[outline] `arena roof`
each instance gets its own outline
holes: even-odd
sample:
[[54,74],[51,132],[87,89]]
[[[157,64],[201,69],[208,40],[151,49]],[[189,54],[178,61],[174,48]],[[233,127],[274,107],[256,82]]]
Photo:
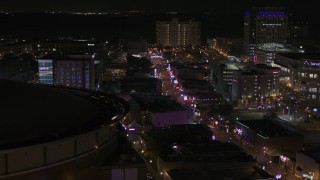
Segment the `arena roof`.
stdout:
[[[92,128],[92,124],[96,125],[98,117],[101,117],[101,110],[98,105],[89,100],[58,89],[59,88],[51,88],[5,80],[0,80],[1,87],[0,96],[1,101],[0,136],[0,149],[4,149],[26,145],[37,142],[42,142],[48,139],[56,139],[63,135],[73,134],[76,132],[85,130],[87,128]],[[107,114],[108,110],[103,113]]]

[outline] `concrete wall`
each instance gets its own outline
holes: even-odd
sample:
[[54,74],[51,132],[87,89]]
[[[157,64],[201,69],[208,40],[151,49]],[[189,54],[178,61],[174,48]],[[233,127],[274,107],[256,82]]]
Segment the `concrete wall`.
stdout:
[[107,127],[104,127],[98,130],[98,140],[97,144],[100,145],[107,141],[110,137],[110,128],[106,126]]
[[63,139],[63,140],[51,143],[46,146],[46,152],[47,162],[45,163],[49,164],[60,161],[65,160],[71,158],[75,156],[74,148],[75,144],[75,142],[73,138],[69,138],[71,139]]
[[6,172],[6,154],[0,154],[0,175],[3,174],[7,173]]
[[[62,163],[66,160],[71,160],[76,158],[86,153],[95,151],[100,149],[100,145],[101,146],[107,143],[115,137],[114,135],[118,133],[115,125],[111,125],[109,126],[104,126],[100,128],[90,132],[80,135],[63,139],[57,141],[25,147],[8,150],[0,151],[0,179],[9,175],[14,175],[14,173],[22,174],[26,171],[34,171],[36,167],[40,169],[46,167],[53,165],[57,163]],[[26,172],[27,174],[30,172]]]
[[76,146],[76,154],[79,155],[80,155],[91,150],[97,145],[96,138],[97,134],[94,132],[90,132],[92,133],[87,133],[77,137],[76,140],[77,141]]
[[44,153],[43,146],[31,146],[33,147],[28,147],[14,150],[8,153],[8,165],[7,163],[8,171],[9,173],[16,172],[33,168],[39,167],[44,165]]

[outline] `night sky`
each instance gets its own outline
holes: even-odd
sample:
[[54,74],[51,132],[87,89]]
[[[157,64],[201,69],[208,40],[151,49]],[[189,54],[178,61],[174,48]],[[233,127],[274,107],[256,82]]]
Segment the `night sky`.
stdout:
[[168,11],[189,12],[205,12],[203,11],[222,13],[236,13],[241,12],[253,6],[283,6],[288,7],[296,11],[300,11],[304,13],[317,13],[317,5],[315,0],[243,0],[198,0],[196,1],[184,0],[116,0],[0,0],[0,10],[21,11],[27,11],[31,12],[38,11],[54,10],[65,11],[113,11],[140,10],[144,10],[158,12]]
[[[98,12],[119,11],[142,10],[150,12],[167,12],[172,11],[179,12],[180,17],[190,13],[192,19],[196,13],[206,14],[196,18],[202,22],[202,34],[203,38],[217,36],[234,36],[241,37],[243,34],[243,18],[244,12],[252,7],[275,6],[280,6],[285,7],[292,12],[296,19],[307,20],[311,26],[310,34],[319,37],[320,23],[320,12],[316,4],[316,0],[222,0],[198,0],[194,1],[186,0],[87,0],[0,0],[0,10],[15,12],[40,12],[51,11],[74,12]],[[151,43],[155,42],[155,37],[154,28],[156,20],[163,20],[161,16],[156,15],[150,16],[149,15],[128,17],[126,16],[110,18],[102,17],[92,17],[46,16],[39,16],[39,14],[24,16],[26,15],[15,16],[1,16],[0,22],[3,26],[0,30],[0,34],[8,34],[17,37],[25,38],[26,37],[42,38],[54,37],[58,35],[67,36],[95,37],[103,39],[132,38],[141,37],[145,38]],[[84,26],[84,24],[94,24],[94,29],[90,26]]]

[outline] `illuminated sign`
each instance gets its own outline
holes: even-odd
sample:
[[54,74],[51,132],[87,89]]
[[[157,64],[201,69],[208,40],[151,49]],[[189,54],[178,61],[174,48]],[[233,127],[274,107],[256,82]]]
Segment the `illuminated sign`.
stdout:
[[309,174],[303,174],[303,176],[304,178],[313,179],[313,175]]
[[315,66],[316,67],[320,67],[320,61],[319,60],[315,60],[311,61],[306,60],[304,63],[304,65]]
[[39,67],[39,70],[42,71],[48,71],[52,69],[51,67]]
[[310,66],[320,66],[320,61],[310,61]]
[[282,155],[281,154],[280,159],[282,162],[286,162],[288,159],[286,156]]

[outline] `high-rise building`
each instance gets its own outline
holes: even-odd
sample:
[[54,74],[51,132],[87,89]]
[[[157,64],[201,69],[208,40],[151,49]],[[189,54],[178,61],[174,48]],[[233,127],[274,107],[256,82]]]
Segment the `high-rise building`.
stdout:
[[178,19],[173,17],[172,21],[158,21],[156,25],[157,46],[158,45],[160,45],[164,47],[168,46],[173,47],[185,47],[189,45],[195,46],[200,45],[201,41],[201,23],[196,21],[191,20],[187,21],[178,21]]
[[[267,50],[269,52],[277,51],[284,46],[286,46],[288,41],[289,35],[289,13],[282,8],[278,7],[265,7],[263,8],[254,8],[250,11],[246,11],[244,18],[244,53],[248,61],[258,62],[257,51],[259,49]],[[274,56],[270,56],[271,59],[267,60],[270,61]]]

